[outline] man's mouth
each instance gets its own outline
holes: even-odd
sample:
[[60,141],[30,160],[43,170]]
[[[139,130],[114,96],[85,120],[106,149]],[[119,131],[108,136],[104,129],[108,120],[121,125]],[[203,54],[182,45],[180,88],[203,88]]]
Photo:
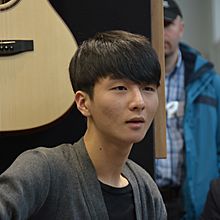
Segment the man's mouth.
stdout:
[[125,122],[127,123],[144,123],[145,121],[143,117],[135,117],[131,119],[127,121]]

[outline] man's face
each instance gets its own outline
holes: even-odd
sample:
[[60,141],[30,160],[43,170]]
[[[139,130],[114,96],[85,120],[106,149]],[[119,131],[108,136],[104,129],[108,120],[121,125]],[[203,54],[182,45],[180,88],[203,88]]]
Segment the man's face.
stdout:
[[88,117],[89,122],[88,124],[93,133],[98,139],[105,140],[111,143],[114,142],[118,144],[132,144],[141,141],[144,137],[152,121],[158,106],[158,99],[157,86],[144,84],[140,85],[128,80],[106,78],[98,81],[95,86],[93,100],[89,99],[88,106],[90,114]]
[[171,22],[167,22],[165,19],[164,24],[165,28],[164,29],[164,39],[165,53],[165,57],[167,57],[171,56],[178,50],[178,46],[181,38],[182,38],[184,29],[184,24],[180,17],[181,16],[177,16],[177,18]]

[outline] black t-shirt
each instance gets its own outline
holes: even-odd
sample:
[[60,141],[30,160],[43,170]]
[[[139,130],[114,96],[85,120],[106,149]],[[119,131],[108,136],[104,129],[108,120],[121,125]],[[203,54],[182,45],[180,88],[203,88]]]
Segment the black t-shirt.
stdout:
[[106,205],[110,220],[136,220],[136,217],[134,203],[133,191],[131,186],[130,184],[125,187],[119,188],[113,187],[100,182],[101,187],[104,199]]

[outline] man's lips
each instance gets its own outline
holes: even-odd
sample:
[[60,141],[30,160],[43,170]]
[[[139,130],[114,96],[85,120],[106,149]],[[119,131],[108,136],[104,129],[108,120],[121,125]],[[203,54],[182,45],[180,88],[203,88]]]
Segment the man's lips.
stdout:
[[143,117],[136,117],[132,118],[125,122],[128,123],[144,123],[145,121]]
[[138,130],[142,128],[144,123],[145,123],[145,121],[143,117],[135,117],[133,118],[132,118],[126,121],[126,123],[129,127],[130,128],[136,130]]

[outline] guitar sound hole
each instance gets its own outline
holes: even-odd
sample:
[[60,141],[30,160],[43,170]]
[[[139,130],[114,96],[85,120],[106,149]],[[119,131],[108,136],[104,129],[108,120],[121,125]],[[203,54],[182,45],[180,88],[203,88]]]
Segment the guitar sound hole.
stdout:
[[20,1],[21,0],[0,0],[0,11],[3,11],[8,9],[12,7]]

